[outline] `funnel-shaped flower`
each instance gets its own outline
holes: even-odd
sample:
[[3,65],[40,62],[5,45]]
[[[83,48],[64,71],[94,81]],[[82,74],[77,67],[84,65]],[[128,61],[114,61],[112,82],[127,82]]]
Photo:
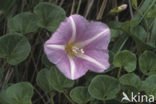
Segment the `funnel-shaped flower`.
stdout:
[[49,40],[47,40],[44,46],[44,50],[49,60],[56,65],[63,74],[68,78],[74,80],[79,78],[82,76],[89,70],[96,72],[102,72],[107,69],[109,68],[109,61],[108,49],[107,49],[110,39],[110,29],[104,24],[100,22],[89,22],[83,17],[79,15],[71,15],[70,17],[66,18],[64,22],[62,22],[57,30],[52,36]]

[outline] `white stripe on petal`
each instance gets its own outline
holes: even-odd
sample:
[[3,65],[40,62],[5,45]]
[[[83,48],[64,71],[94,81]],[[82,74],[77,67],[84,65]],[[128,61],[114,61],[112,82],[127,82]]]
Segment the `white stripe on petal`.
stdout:
[[75,55],[78,57],[88,61],[95,64],[101,68],[106,69],[106,67],[97,61],[93,58],[87,55],[83,54],[79,55]]
[[93,37],[87,40],[80,42],[76,43],[76,45],[80,48],[81,48],[87,45],[95,40],[101,36],[105,34],[104,33],[109,31],[109,29],[105,29],[105,30],[101,32]]
[[71,78],[74,79],[75,73],[75,65],[74,60],[70,57],[68,57],[69,59],[71,71]]
[[72,34],[72,36],[71,41],[75,41],[76,35],[76,26],[73,18],[72,17],[71,15],[70,17],[71,22],[72,26],[72,31],[73,29]]
[[59,45],[49,44],[48,43],[47,48],[51,48],[58,49],[65,50],[65,46],[63,45]]

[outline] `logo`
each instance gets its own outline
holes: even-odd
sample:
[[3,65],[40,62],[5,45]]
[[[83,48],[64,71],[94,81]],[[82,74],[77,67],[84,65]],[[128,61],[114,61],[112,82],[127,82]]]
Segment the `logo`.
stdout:
[[152,95],[146,96],[148,95],[141,95],[139,91],[138,94],[134,95],[133,91],[132,93],[131,91],[130,99],[125,92],[121,93],[123,94],[123,98],[122,98],[121,102],[125,100],[125,101],[134,102],[154,102],[154,96]]

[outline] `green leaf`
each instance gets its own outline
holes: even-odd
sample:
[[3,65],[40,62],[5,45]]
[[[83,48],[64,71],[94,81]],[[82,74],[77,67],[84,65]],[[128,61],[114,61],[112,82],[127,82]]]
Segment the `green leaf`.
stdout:
[[54,91],[51,80],[50,77],[51,79],[50,74],[50,70],[49,70],[45,68],[43,69],[42,70],[38,72],[37,76],[36,81],[39,87],[45,92],[50,92]]
[[128,72],[133,72],[136,68],[136,55],[131,52],[127,50],[123,50],[125,51],[122,51],[118,53],[114,56],[114,60],[113,63],[115,67],[122,67]]
[[[148,95],[156,95],[156,75],[152,75],[148,77],[147,77],[145,81],[143,81],[142,86],[142,90],[146,92]],[[155,96],[155,97],[156,97],[156,96]]]
[[137,19],[139,20],[139,24],[143,19],[149,12],[152,8],[154,6],[155,6],[156,1],[154,0],[145,0],[139,9],[136,13],[133,19],[135,19],[133,20]]
[[111,29],[111,41],[113,41],[120,36],[121,36],[121,34],[122,32],[116,29]]
[[32,96],[33,96],[33,87],[30,83],[26,82],[22,82],[20,83],[14,84],[7,88],[6,93],[7,96],[10,100],[12,104],[30,104]]
[[117,29],[119,29],[121,27],[122,23],[123,22],[115,21],[110,21],[108,24],[110,28]]
[[0,58],[6,58],[8,63],[12,65],[14,65],[18,64],[26,59],[30,52],[31,48],[31,47],[27,39],[21,35],[15,34],[10,35],[12,34],[8,35],[4,35],[0,37]]
[[147,34],[147,33],[143,27],[138,25],[135,27],[134,27],[132,31],[133,31],[133,35],[134,35],[139,39],[144,42],[145,42]]
[[139,66],[142,73],[146,75],[156,74],[156,54],[150,51],[146,51],[140,56],[139,61]]
[[13,17],[8,20],[8,26],[9,32],[13,32],[20,33],[24,35],[28,33],[34,32],[37,31],[38,28],[37,23],[37,19],[35,15],[29,12],[23,12],[25,13],[21,13]]
[[120,85],[117,79],[114,78],[106,75],[97,75],[91,82],[88,89],[89,93],[92,97],[97,99],[100,100],[110,100],[116,97],[116,96],[120,90]]
[[119,81],[122,85],[127,86],[128,86],[138,89],[140,88],[142,83],[140,77],[133,73],[127,73],[129,74],[124,74],[124,75],[120,77]]
[[123,47],[123,45],[124,47],[129,37],[126,35],[121,35],[115,42],[115,44],[113,44],[112,49],[111,49],[113,53],[114,54],[120,52]]
[[53,64],[48,60],[46,55],[44,54],[43,54],[41,59],[42,63],[42,65],[43,63],[45,67],[50,68]]
[[155,8],[151,10],[150,10],[147,15],[147,18],[155,18],[156,16],[156,8]]
[[120,29],[121,29],[125,32],[129,33],[135,26],[137,26],[139,21],[137,20],[129,20],[131,21],[127,21],[121,24],[123,25],[120,25]]
[[10,10],[16,2],[16,0],[0,0],[0,10],[2,10],[2,12],[6,12],[4,13],[9,12],[10,12],[9,8]]
[[61,22],[63,21],[66,15],[64,10],[60,7],[56,5],[50,3],[44,2],[42,2],[38,4],[34,9],[34,13],[38,16],[39,20],[38,26],[39,25],[41,27],[46,29],[52,32],[54,32],[56,30],[60,23]]
[[61,72],[59,72],[57,68],[53,67],[51,67],[50,72],[50,78],[54,89],[59,92],[63,92],[66,88],[70,88],[74,85],[74,81],[72,80],[67,79]]
[[72,100],[79,104],[87,104],[89,102],[90,98],[90,96],[88,92],[88,88],[87,87],[79,86],[80,87],[76,87],[72,89],[70,93],[70,98],[71,96]]
[[0,92],[0,104],[11,104],[11,102],[9,98],[7,97],[6,92],[6,91],[2,89]]
[[156,48],[156,17],[153,22],[152,31],[151,30],[151,35],[149,43],[152,47]]

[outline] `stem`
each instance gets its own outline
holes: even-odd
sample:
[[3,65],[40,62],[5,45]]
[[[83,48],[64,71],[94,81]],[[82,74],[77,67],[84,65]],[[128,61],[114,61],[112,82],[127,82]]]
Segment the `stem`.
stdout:
[[94,0],[88,0],[87,7],[85,11],[85,14],[84,15],[86,19],[91,9],[94,2]]
[[77,14],[78,14],[80,9],[82,0],[79,0],[78,7],[76,13]]
[[68,100],[71,104],[75,104],[74,103],[70,98],[64,91],[63,93],[64,95]]
[[71,11],[70,15],[71,14],[72,15],[74,13],[75,9],[74,10],[75,6],[76,0],[73,0]]
[[132,5],[130,0],[128,0],[130,12],[131,18],[132,20],[134,16],[133,14]]
[[122,68],[121,66],[118,72],[117,78],[119,79],[121,74]]
[[52,91],[50,94],[50,104],[55,104],[53,99],[55,95],[54,91],[53,93]]
[[96,18],[96,20],[98,20],[102,19],[102,16],[106,7],[107,1],[108,0],[103,0],[102,4],[100,8],[100,10]]
[[117,52],[117,53],[120,52],[123,47],[127,41],[129,37],[127,37],[123,42]]

